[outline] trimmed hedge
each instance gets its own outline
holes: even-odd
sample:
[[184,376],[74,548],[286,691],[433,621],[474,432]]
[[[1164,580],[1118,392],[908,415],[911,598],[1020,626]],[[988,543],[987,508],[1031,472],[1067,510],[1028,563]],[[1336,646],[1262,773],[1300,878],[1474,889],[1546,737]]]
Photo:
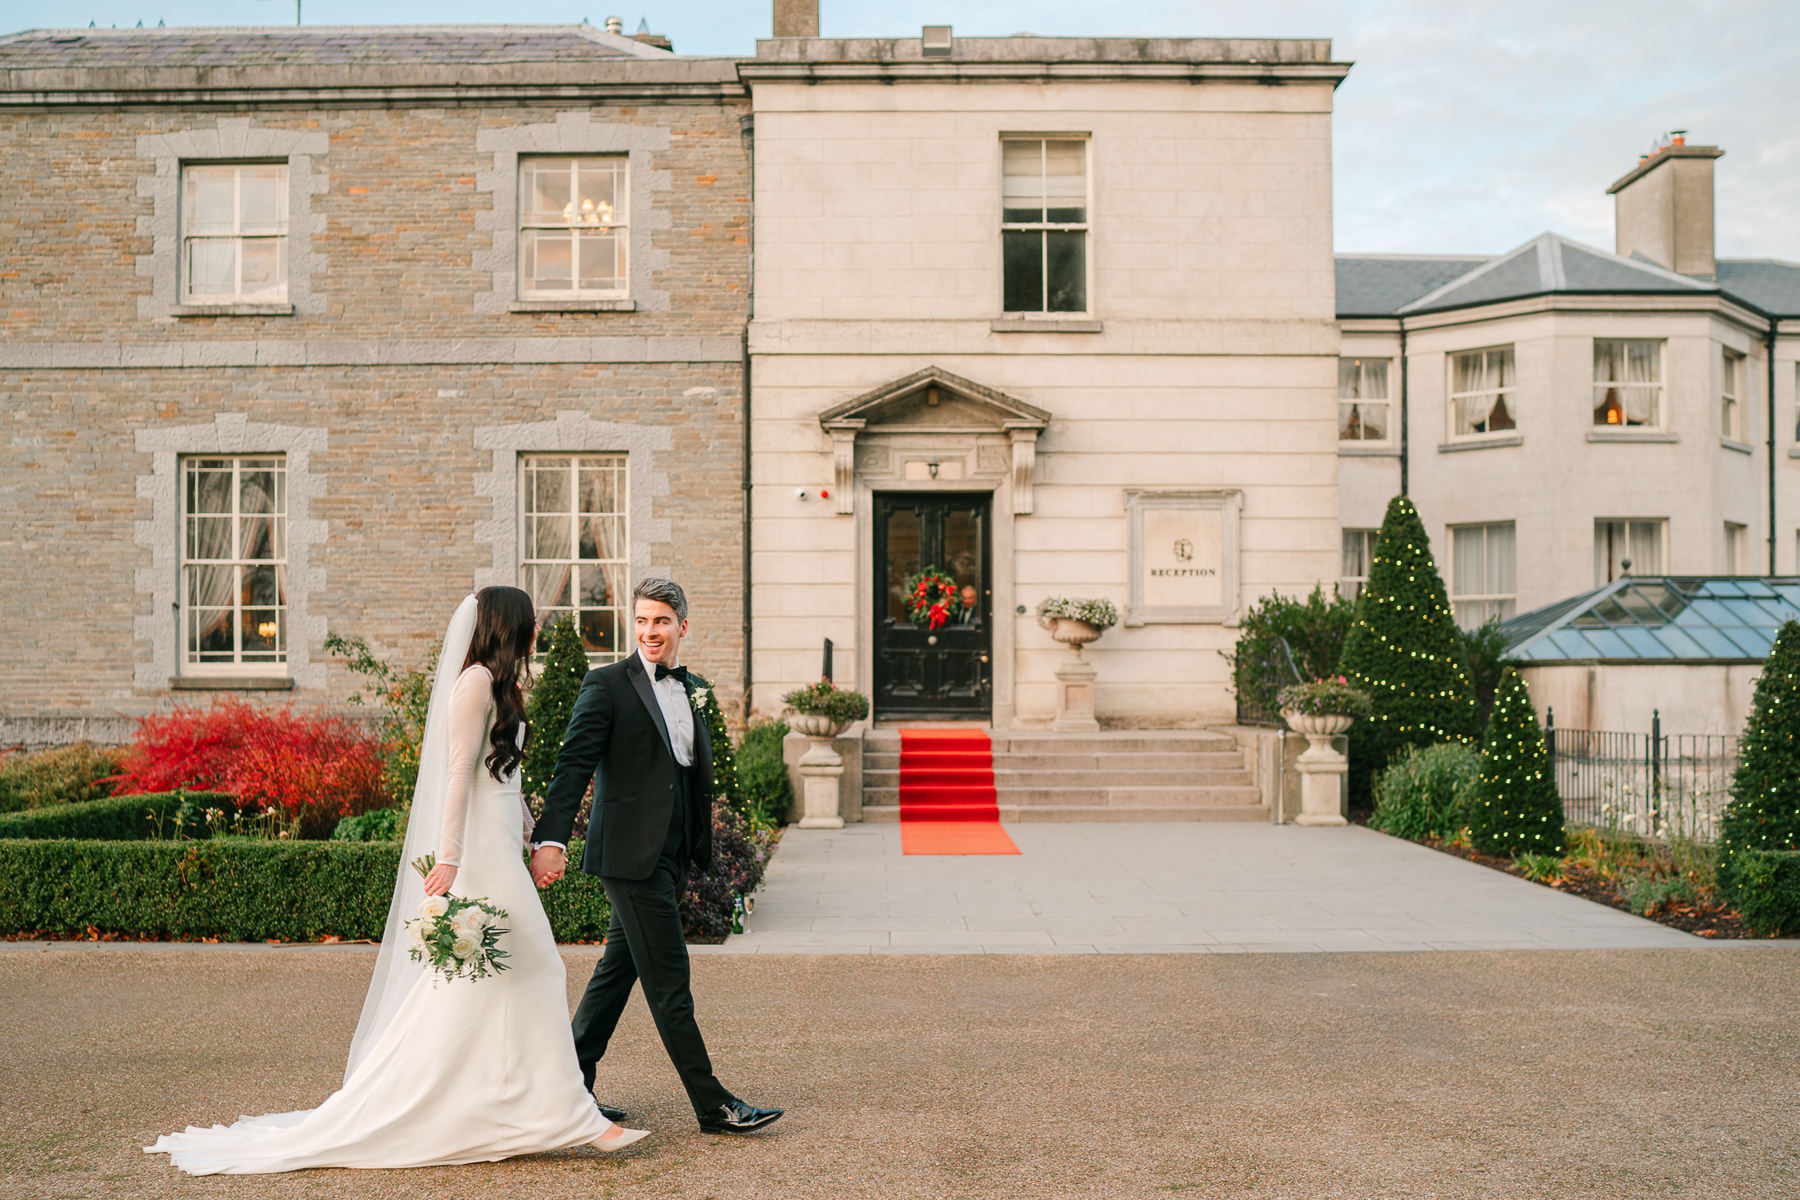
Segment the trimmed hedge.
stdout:
[[0,756],[0,814],[101,798],[112,791],[111,778],[120,771],[123,755],[121,751],[84,742],[28,753],[16,753]]
[[1730,899],[1749,925],[1759,933],[1769,936],[1800,936],[1800,851],[1782,850],[1739,849],[1733,856]]
[[[401,843],[306,842],[227,838],[198,841],[99,841],[68,838],[23,839],[15,836],[0,841],[0,929],[8,932],[107,933],[146,938],[307,941],[333,935],[348,939],[378,939],[382,934],[399,861]],[[600,880],[572,871],[565,880],[540,894],[558,941],[595,941],[603,937],[610,914]],[[579,842],[569,849],[579,862]]]
[[0,815],[0,839],[78,839],[90,841],[141,841],[157,838],[160,826],[167,827],[185,803],[201,811],[209,807],[235,809],[238,801],[230,795],[208,792],[178,792],[119,796]]

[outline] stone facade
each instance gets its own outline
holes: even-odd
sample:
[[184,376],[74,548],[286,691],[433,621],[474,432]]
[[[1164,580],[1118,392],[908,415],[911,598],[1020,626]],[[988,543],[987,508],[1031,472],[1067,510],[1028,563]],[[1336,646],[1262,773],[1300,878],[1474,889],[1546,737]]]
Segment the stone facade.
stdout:
[[[666,572],[687,583],[694,604],[691,660],[736,704],[744,685],[741,452],[749,255],[748,158],[739,120],[748,109],[731,63],[680,59],[615,35],[580,29],[544,31],[528,52],[487,55],[499,66],[458,66],[477,33],[449,33],[396,60],[348,68],[314,60],[306,34],[123,30],[58,58],[12,39],[0,47],[11,92],[0,94],[0,148],[13,166],[0,186],[0,580],[0,671],[12,686],[0,709],[6,740],[28,740],[31,720],[143,713],[173,702],[179,543],[171,474],[181,453],[282,451],[306,478],[290,480],[290,587],[295,615],[289,663],[254,694],[303,704],[343,702],[357,682],[323,652],[326,631],[360,637],[401,663],[420,661],[460,596],[480,584],[518,581],[517,459],[520,451],[626,453],[629,462],[631,573]],[[511,279],[496,267],[496,211],[515,209],[516,180],[496,179],[497,162],[533,152],[630,155],[633,305],[510,306],[492,299]],[[215,153],[228,160],[285,158],[306,205],[305,261],[291,264],[291,303],[201,315],[174,303],[173,169]],[[148,71],[124,61],[148,43],[186,49],[203,37],[242,39],[243,73],[174,66]]]

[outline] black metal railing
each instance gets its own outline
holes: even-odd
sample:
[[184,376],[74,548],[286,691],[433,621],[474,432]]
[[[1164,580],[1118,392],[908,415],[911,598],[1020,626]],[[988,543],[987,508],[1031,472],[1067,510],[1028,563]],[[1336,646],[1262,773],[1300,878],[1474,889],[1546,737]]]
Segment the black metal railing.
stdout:
[[1545,744],[1568,823],[1606,827],[1645,837],[1663,837],[1673,834],[1709,842],[1715,839],[1738,758],[1738,738],[1726,735],[1665,734],[1658,711],[1653,712],[1650,732],[1638,733],[1556,728],[1553,709],[1546,712]]

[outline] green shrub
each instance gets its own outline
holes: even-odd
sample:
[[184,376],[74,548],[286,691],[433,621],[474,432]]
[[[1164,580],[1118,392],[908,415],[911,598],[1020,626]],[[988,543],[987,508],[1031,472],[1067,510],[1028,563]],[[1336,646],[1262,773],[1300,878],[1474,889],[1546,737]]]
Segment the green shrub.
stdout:
[[546,655],[527,700],[527,714],[532,733],[520,769],[522,790],[528,798],[540,798],[546,795],[578,695],[589,668],[588,653],[572,616],[563,615],[540,633],[540,645],[547,645]]
[[381,706],[380,735],[384,750],[381,778],[383,794],[402,807],[410,807],[416,783],[425,722],[428,714],[436,660],[441,650],[441,642],[433,645],[424,656],[425,667],[410,669],[397,668],[375,655],[361,638],[347,639],[329,632],[323,648],[334,657],[344,657],[349,670],[365,679],[362,692],[349,696],[349,703],[360,705],[370,698]]
[[[218,938],[229,941],[312,940],[331,935],[348,939],[380,939],[401,856],[399,843],[296,842],[229,838],[205,841],[0,840],[0,932],[107,933],[150,938]],[[573,872],[541,895],[555,935],[562,941],[593,941],[604,936],[609,911],[599,879]]]
[[1455,623],[1422,520],[1410,501],[1401,495],[1390,502],[1371,561],[1369,579],[1358,596],[1353,623],[1345,639],[1341,668],[1349,683],[1371,694],[1374,712],[1350,732],[1350,791],[1354,803],[1369,795],[1372,776],[1404,747],[1450,741],[1476,741],[1480,732],[1464,637]]
[[1357,719],[1364,719],[1370,714],[1372,703],[1367,693],[1350,686],[1341,675],[1292,685],[1282,689],[1277,695],[1278,708],[1284,714],[1291,711],[1304,715],[1348,716]]
[[1452,839],[1468,822],[1468,813],[1480,775],[1481,753],[1468,744],[1454,742],[1404,749],[1391,765],[1376,776],[1373,787],[1374,810],[1369,822],[1372,827],[1405,839]]
[[1732,857],[1733,904],[1752,928],[1765,936],[1800,936],[1800,851],[1782,850],[1740,849]]
[[[1751,714],[1739,743],[1739,761],[1731,782],[1731,797],[1720,825],[1718,881],[1723,899],[1748,917],[1751,908],[1763,903],[1739,868],[1747,851],[1800,851],[1800,755],[1795,752],[1796,739],[1800,737],[1800,622],[1787,621],[1779,631],[1755,687]],[[1769,869],[1765,863],[1755,878],[1762,879]]]
[[181,824],[205,826],[201,814],[207,806],[235,811],[236,798],[216,792],[174,792],[113,797],[0,816],[0,839],[79,839],[101,841],[134,841],[158,839],[178,835],[177,817],[187,808]]
[[1309,679],[1322,679],[1336,675],[1356,606],[1334,594],[1329,600],[1320,586],[1304,601],[1277,594],[1261,597],[1244,616],[1235,650],[1223,653],[1231,665],[1235,692],[1243,709],[1265,713],[1272,719],[1279,710],[1277,694],[1283,687]]
[[817,682],[784,694],[784,703],[797,712],[824,715],[840,725],[847,725],[868,716],[869,706],[867,698],[857,691],[837,688],[828,677]]
[[403,839],[406,825],[407,810],[396,807],[375,810],[341,819],[332,833],[331,840],[336,841],[364,842],[397,841]]
[[1525,683],[1517,669],[1505,668],[1496,692],[1495,705],[1481,754],[1481,777],[1469,815],[1470,843],[1481,853],[1514,857],[1525,852],[1562,855],[1566,847],[1565,819],[1536,714]]
[[105,781],[119,772],[122,754],[116,749],[97,747],[87,741],[30,753],[16,753],[0,758],[0,814],[96,799],[107,795],[111,789]]
[[737,752],[738,777],[746,812],[759,827],[772,828],[785,822],[793,804],[792,786],[783,756],[784,740],[790,728],[782,721],[765,721],[753,724],[746,730]]

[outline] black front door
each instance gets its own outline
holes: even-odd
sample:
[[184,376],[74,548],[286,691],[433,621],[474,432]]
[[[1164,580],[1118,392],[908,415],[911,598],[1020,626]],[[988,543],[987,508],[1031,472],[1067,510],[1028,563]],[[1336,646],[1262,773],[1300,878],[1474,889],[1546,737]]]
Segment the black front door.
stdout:
[[[874,687],[877,718],[950,717],[986,719],[992,712],[992,606],[989,539],[990,494],[877,493],[874,498],[875,582]],[[909,585],[924,568],[934,568],[957,584],[955,611],[938,627],[914,621],[909,612]]]

